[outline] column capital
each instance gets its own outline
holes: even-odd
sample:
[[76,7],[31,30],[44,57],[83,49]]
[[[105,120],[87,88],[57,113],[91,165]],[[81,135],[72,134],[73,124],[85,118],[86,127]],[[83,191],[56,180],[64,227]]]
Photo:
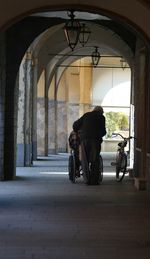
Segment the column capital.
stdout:
[[38,64],[38,58],[33,57],[32,60],[32,66],[37,66]]
[[31,51],[27,51],[25,55],[25,59],[28,60],[32,60],[32,52]]

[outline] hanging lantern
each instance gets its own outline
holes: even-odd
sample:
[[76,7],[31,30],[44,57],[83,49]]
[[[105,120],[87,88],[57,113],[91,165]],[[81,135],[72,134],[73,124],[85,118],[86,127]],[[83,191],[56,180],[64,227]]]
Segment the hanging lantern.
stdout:
[[91,56],[92,60],[92,64],[94,68],[95,67],[98,65],[100,58],[100,53],[98,51],[98,47],[95,47],[95,49],[92,54]]
[[87,42],[88,42],[91,32],[87,26],[83,23],[81,27],[81,29],[79,37],[79,41],[83,47],[84,47]]
[[66,24],[64,27],[64,31],[65,35],[68,45],[71,49],[73,51],[78,42],[81,29],[80,23],[76,20],[73,18],[75,18],[74,11],[73,12],[71,9],[70,14],[67,15],[71,18],[70,19]]
[[123,58],[120,59],[120,64],[123,70],[127,67],[127,63],[125,59]]

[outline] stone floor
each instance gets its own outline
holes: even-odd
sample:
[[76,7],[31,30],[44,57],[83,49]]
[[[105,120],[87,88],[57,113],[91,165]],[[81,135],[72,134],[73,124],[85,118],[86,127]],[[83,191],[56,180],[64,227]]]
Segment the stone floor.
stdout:
[[146,191],[137,191],[134,186],[132,180],[127,176],[122,183],[116,183],[113,168],[109,167],[107,161],[104,165],[104,178],[102,184],[98,186],[88,186],[84,184],[82,177],[73,185],[68,179],[67,168],[67,158],[64,154],[60,156],[51,156],[46,160],[43,158],[35,162],[33,168],[17,168],[17,178],[13,181],[0,182],[0,259],[100,259],[150,259],[150,192]]

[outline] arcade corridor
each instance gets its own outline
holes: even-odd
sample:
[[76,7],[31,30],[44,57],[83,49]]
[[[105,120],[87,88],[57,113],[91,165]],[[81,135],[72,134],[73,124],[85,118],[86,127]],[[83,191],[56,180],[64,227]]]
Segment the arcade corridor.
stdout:
[[[107,1],[75,0],[38,0],[34,1],[2,0],[0,4],[0,165],[0,259],[150,259],[150,253],[150,118],[150,0]],[[69,182],[67,172],[67,159],[63,157],[57,159],[52,155],[61,152],[67,152],[67,143],[72,123],[76,118],[96,105],[101,105],[106,93],[123,81],[127,80],[131,74],[130,115],[132,123],[129,128],[136,138],[133,148],[134,166],[133,164],[134,180],[128,177],[121,183],[117,183],[113,174],[109,174],[114,169],[105,166],[104,180],[100,186],[86,186],[81,179],[74,185]],[[63,29],[70,19],[72,11],[75,11],[75,16],[81,25],[78,37],[85,34],[85,25],[90,33],[89,40],[82,45],[79,40],[73,52],[67,41]],[[91,62],[94,50],[98,50],[101,58],[96,68]],[[144,181],[146,185],[146,190],[142,191],[135,187],[135,182],[139,184]],[[99,82],[97,74],[98,66],[100,72],[104,71],[105,79],[101,73]],[[42,160],[35,160],[40,156],[47,156]],[[116,98],[122,101],[125,97],[121,89],[122,98]],[[78,60],[82,56],[84,60]],[[69,70],[65,69],[70,66]]]
[[[131,82],[131,88],[130,101],[127,108],[132,112],[127,116],[131,118],[130,129],[130,134],[134,133],[136,140],[132,153],[134,160],[134,176],[139,183],[144,180],[150,187],[150,121],[146,118],[150,118],[150,91],[149,84],[150,52],[149,37],[150,33],[148,24],[150,8],[146,1],[128,1],[124,3],[114,0],[107,4],[105,1],[93,3],[89,0],[89,4],[81,1],[81,6],[72,2],[65,3],[61,0],[57,3],[57,7],[45,0],[38,0],[34,3],[26,1],[24,6],[19,6],[15,0],[14,8],[8,0],[12,14],[7,13],[8,7],[4,1],[1,8],[0,63],[1,67],[0,76],[0,160],[0,180],[15,180],[16,174],[16,166],[30,166],[38,155],[47,155],[59,152],[67,152],[67,140],[71,130],[72,124],[80,115],[97,105],[103,105],[106,94],[119,85],[125,82]],[[72,19],[80,24],[73,51],[64,31],[69,29],[68,22],[72,24]],[[121,103],[119,107],[120,111],[124,106],[122,100],[126,99],[120,88],[122,94]],[[114,108],[115,102],[107,104],[105,108]],[[97,67],[102,72],[98,80]],[[93,57],[98,57],[97,63],[93,64]],[[89,32],[88,41],[83,37]],[[107,68],[110,76],[103,70]],[[79,57],[84,57],[80,63]],[[130,14],[127,10],[130,5]],[[127,76],[126,69],[130,70]],[[71,26],[71,32],[75,28]],[[105,78],[110,79],[106,82]]]

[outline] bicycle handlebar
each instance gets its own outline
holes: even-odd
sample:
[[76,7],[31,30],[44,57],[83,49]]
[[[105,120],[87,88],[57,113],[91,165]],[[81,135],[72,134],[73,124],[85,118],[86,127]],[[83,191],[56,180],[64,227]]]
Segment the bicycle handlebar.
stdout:
[[112,136],[119,136],[123,139],[126,140],[133,139],[131,138],[137,139],[135,137],[131,136],[127,137],[127,138],[122,135],[119,133],[112,133]]

